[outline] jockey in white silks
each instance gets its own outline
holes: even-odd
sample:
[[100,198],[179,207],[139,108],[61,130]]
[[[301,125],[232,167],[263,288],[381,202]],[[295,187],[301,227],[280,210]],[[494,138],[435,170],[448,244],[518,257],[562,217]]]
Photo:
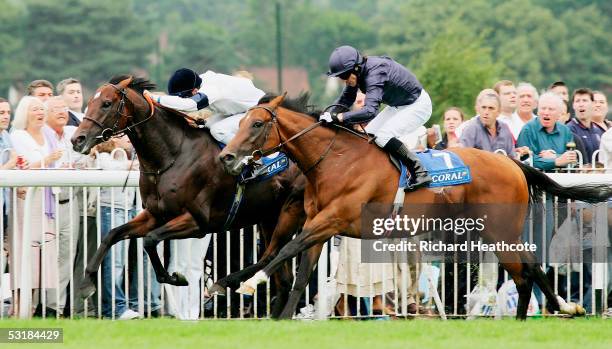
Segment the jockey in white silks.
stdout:
[[190,69],[182,68],[174,72],[168,83],[168,95],[163,96],[153,95],[145,91],[153,100],[162,105],[186,113],[198,111],[206,108],[212,112],[211,116],[206,119],[204,126],[208,128],[215,139],[220,142],[225,144],[229,143],[238,130],[239,121],[248,109],[256,105],[260,98],[264,96],[264,92],[254,86],[253,82],[246,78],[227,75],[208,71],[200,75]]
[[[174,72],[168,83],[168,95],[164,96],[154,95],[145,90],[145,94],[161,105],[183,112],[189,113],[207,109],[212,113],[201,126],[209,129],[213,137],[218,141],[225,144],[229,143],[238,130],[240,120],[248,109],[256,105],[264,92],[254,86],[250,79],[217,73],[208,71],[200,75],[189,69],[183,68]],[[203,270],[203,260],[209,245],[211,234],[201,239],[194,239],[178,240],[172,243],[176,246],[176,253],[171,253],[169,271],[176,271],[185,275],[189,283],[187,287],[169,287],[174,295],[171,309],[171,313],[176,317],[183,320],[195,320],[199,318],[201,303],[199,284]]]

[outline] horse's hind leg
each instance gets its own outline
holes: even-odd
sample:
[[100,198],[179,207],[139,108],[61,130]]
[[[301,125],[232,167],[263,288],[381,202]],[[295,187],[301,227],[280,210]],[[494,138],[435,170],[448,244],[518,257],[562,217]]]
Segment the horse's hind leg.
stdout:
[[522,262],[521,257],[518,252],[502,252],[497,254],[503,267],[510,274],[514,281],[519,295],[516,318],[518,320],[526,320],[528,308],[533,286],[533,279],[528,268]]
[[583,307],[573,302],[568,303],[556,295],[546,275],[537,261],[537,257],[531,252],[527,251],[522,251],[521,256],[526,265],[530,270],[530,274],[535,282],[539,287],[552,307],[553,311],[558,311],[570,315],[584,315],[585,312]]
[[104,257],[113,244],[124,239],[136,237],[143,237],[155,226],[156,222],[155,218],[145,209],[133,219],[126,223],[111,230],[108,234],[101,242],[93,257],[89,261],[85,271],[84,279],[79,290],[81,297],[87,298],[93,294],[96,289],[94,280],[95,275],[101,264]]
[[157,281],[161,283],[166,283],[177,286],[188,286],[187,279],[181,274],[176,272],[170,275],[164,267],[158,255],[156,247],[160,241],[171,239],[202,238],[206,233],[201,233],[192,216],[186,212],[152,231],[144,238],[144,247],[148,255],[156,275]]

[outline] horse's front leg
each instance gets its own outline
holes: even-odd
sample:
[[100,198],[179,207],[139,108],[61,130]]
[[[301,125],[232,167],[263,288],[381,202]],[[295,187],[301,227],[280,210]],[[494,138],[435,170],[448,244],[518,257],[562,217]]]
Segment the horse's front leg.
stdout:
[[155,218],[146,210],[144,210],[130,221],[122,225],[112,229],[108,234],[101,242],[93,257],[89,261],[85,271],[79,290],[81,297],[86,298],[90,297],[96,290],[95,281],[95,276],[105,256],[111,247],[116,243],[124,239],[145,236],[157,223]]
[[177,272],[170,275],[161,262],[156,248],[160,241],[172,239],[199,238],[203,237],[206,233],[200,231],[195,221],[189,212],[186,212],[181,215],[171,220],[162,226],[157,228],[149,233],[144,240],[144,246],[156,274],[157,281],[161,283],[166,283],[177,286],[187,286],[188,282],[184,275]]
[[266,281],[268,277],[278,270],[284,262],[288,261],[299,253],[317,244],[322,244],[330,238],[340,232],[347,231],[349,227],[347,221],[339,219],[323,212],[321,212],[310,221],[306,221],[302,232],[281,249],[277,256],[262,270],[258,272],[241,286],[237,291],[238,293],[249,294],[253,294],[257,285]]
[[[220,279],[211,287],[210,292],[224,295],[228,287],[233,289],[239,287],[241,282],[253,276],[255,273],[263,268],[278,254],[279,250],[289,242],[296,231],[304,224],[305,216],[303,200],[303,192],[300,199],[296,200],[288,200],[283,206],[273,231],[262,224],[262,236],[266,244],[266,249],[258,261],[254,264]],[[290,288],[292,282],[284,276],[284,280],[280,280],[276,285],[279,289],[283,289],[281,283],[288,283]]]

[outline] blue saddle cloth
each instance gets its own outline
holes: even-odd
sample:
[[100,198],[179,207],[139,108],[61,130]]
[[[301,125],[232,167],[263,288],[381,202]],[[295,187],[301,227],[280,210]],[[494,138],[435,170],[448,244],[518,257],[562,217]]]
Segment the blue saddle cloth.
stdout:
[[[427,186],[431,188],[471,183],[471,175],[470,170],[459,157],[459,156],[452,152],[427,149],[426,151],[417,153],[419,159],[428,172],[433,181]],[[405,165],[401,163],[401,173],[399,187],[406,187],[410,176]]]
[[[240,176],[239,180],[242,184],[246,183],[264,181],[286,170],[289,166],[289,160],[286,154],[281,152],[278,152],[262,158],[262,164],[256,167],[252,166],[246,166]],[[222,150],[226,145],[220,142],[216,142]]]

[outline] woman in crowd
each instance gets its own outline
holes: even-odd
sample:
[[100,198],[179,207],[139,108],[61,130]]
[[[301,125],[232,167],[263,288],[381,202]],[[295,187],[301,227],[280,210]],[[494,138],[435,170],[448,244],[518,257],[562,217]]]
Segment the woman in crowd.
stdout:
[[[462,124],[464,120],[464,115],[460,108],[454,107],[450,107],[445,110],[443,117],[443,123],[444,133],[442,136],[442,140],[434,145],[433,148],[439,150],[443,150],[449,148],[456,147],[460,146],[459,138],[455,132],[458,126]],[[431,134],[432,130],[427,133]]]
[[[39,302],[46,305],[47,301],[43,302],[41,289],[57,288],[58,282],[58,272],[56,238],[56,234],[54,229],[55,201],[51,188],[34,191],[31,210],[27,221],[30,225],[30,260],[32,271],[25,274],[31,274],[31,279],[34,299],[32,303],[33,311]],[[48,166],[61,157],[61,151],[51,152],[42,131],[46,114],[43,104],[37,98],[26,96],[19,103],[16,110],[11,135],[11,142],[18,157],[28,162],[31,169],[43,168]],[[14,292],[13,305],[14,314],[19,314],[19,304],[22,268],[22,247],[24,232],[25,191],[21,191],[18,195],[15,216],[17,221],[9,235],[11,247],[11,287]]]

